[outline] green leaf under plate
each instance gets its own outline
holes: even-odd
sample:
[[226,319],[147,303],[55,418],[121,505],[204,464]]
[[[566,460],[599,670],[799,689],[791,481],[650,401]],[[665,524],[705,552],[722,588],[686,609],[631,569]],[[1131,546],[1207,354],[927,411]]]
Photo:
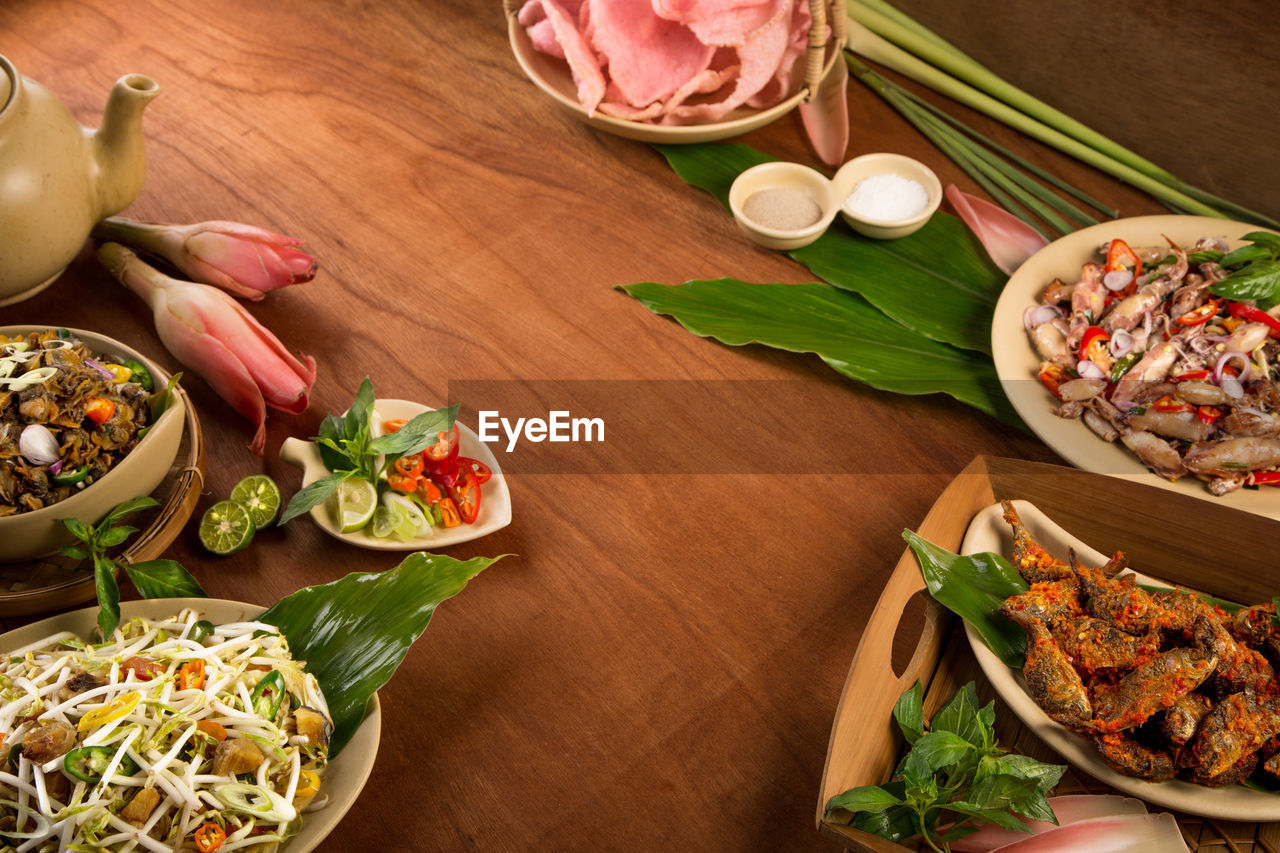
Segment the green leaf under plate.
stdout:
[[[930,339],[986,353],[991,351],[991,319],[996,301],[1008,278],[994,266],[960,219],[939,210],[917,233],[895,240],[879,241],[857,235],[839,217],[815,243],[787,253],[817,276],[838,287],[858,293],[891,318]],[[727,210],[730,184],[745,169],[775,159],[744,144],[706,144],[692,145],[655,145],[683,181],[712,193]]]
[[644,282],[620,287],[655,313],[670,315],[693,333],[732,345],[758,343],[794,352],[814,352],[837,371],[879,389],[904,394],[946,393],[1010,424],[1021,423],[1002,392],[990,359],[976,352],[958,349],[918,335],[882,314],[857,295],[817,282],[804,284],[748,284],[731,278],[672,285]]
[[338,754],[361,722],[369,699],[390,678],[441,602],[459,593],[471,578],[500,558],[477,558],[461,561],[445,556],[420,552],[409,555],[397,568],[381,573],[353,573],[329,584],[307,587],[277,602],[259,617],[260,621],[277,626],[288,641],[293,658],[306,661],[308,671],[317,676],[336,726],[330,746],[330,757]]

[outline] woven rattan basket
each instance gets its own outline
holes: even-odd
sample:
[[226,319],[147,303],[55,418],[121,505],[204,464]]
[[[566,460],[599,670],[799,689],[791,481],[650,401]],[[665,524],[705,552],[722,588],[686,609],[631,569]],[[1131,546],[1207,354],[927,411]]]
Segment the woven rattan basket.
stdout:
[[804,74],[796,91],[783,101],[764,109],[738,108],[718,122],[682,125],[660,125],[626,120],[598,113],[589,115],[577,99],[576,90],[567,62],[535,50],[525,29],[517,19],[522,0],[503,0],[512,50],[519,65],[534,84],[577,118],[598,129],[628,138],[647,142],[692,143],[724,139],[757,129],[785,115],[797,106],[812,99],[825,75],[845,72],[843,68],[836,68],[847,40],[845,0],[808,0],[812,18],[807,49],[804,58]]

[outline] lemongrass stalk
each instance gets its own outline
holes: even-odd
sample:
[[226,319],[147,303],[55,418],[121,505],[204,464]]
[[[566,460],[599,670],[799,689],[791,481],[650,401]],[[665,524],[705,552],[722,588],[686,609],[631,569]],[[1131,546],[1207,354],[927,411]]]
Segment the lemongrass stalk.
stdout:
[[877,34],[940,69],[974,86],[983,92],[1059,131],[1163,183],[1173,185],[1181,182],[1171,173],[1004,80],[980,64],[953,48],[945,49],[932,40],[920,35],[922,24],[910,29],[867,6],[853,0],[847,3],[848,16]]
[[931,120],[925,112],[906,102],[895,102],[887,81],[864,66],[865,73],[855,75],[870,88],[891,104],[920,132],[977,183],[1002,207],[1025,222],[1049,240],[1049,236],[1044,230],[1021,206],[990,178],[969,151],[960,145],[953,144],[953,138],[946,137],[939,131],[940,123]]
[[[1022,90],[1008,83],[926,27],[882,0],[848,0],[846,12],[852,21],[863,23],[866,27],[938,67],[972,84],[985,93],[1017,108],[1025,114],[1157,180],[1185,196],[1217,209],[1212,215],[1220,217],[1230,215],[1274,228],[1280,228],[1280,221],[1183,181],[1162,168]],[[1169,198],[1152,193],[1172,207],[1194,213],[1202,213],[1201,206],[1187,206]],[[1024,129],[999,118],[1003,122],[1020,130]],[[933,88],[925,79],[919,81]]]
[[[914,103],[1026,171],[1104,214],[1108,218],[1118,218],[1118,211],[1053,174],[1010,150],[945,112],[923,98],[896,84],[886,81],[889,86],[893,87]],[[1089,217],[1091,222],[1096,221]]]
[[1222,213],[1207,204],[1198,201],[1136,169],[1109,156],[1031,117],[945,73],[878,36],[854,20],[849,20],[846,61],[850,61],[849,50],[887,67],[961,103],[966,105],[1140,189],[1161,200],[1169,201],[1197,214],[1222,218]]

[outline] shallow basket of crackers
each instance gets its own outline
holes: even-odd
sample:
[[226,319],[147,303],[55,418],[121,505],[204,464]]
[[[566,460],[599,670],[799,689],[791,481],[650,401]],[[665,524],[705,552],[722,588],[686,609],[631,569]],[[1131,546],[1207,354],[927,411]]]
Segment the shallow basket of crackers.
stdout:
[[766,125],[813,98],[825,76],[844,73],[841,54],[845,41],[845,0],[746,0],[739,4],[710,3],[705,0],[627,0],[503,0],[514,57],[532,82],[571,114],[597,129],[640,141],[676,143],[713,141],[739,135]]
[[[1280,692],[1273,681],[1280,628],[1271,597],[1280,589],[1280,570],[1272,556],[1280,522],[1133,481],[1021,460],[978,457],[948,485],[914,533],[952,554],[999,553],[1021,567],[1031,546],[1047,565],[1078,567],[1097,585],[1076,599],[1105,618],[1135,609],[1105,612],[1107,592],[1128,588],[1137,600],[1185,603],[1192,612],[1185,626],[1167,621],[1165,607],[1152,607],[1150,624],[1126,626],[1144,656],[1119,667],[1106,685],[1084,680],[1091,708],[1065,704],[1047,711],[1035,702],[1071,693],[1036,682],[1032,657],[1037,635],[1028,629],[1026,658],[1020,670],[1004,665],[973,628],[929,597],[918,556],[908,547],[890,575],[856,651],[833,722],[815,820],[819,833],[848,850],[881,852],[930,849],[917,837],[886,838],[860,828],[871,825],[843,808],[828,809],[832,798],[859,787],[888,785],[908,749],[895,718],[895,703],[918,682],[923,688],[923,719],[928,720],[967,683],[974,682],[982,704],[994,700],[996,736],[1003,748],[1066,768],[1051,794],[1056,798],[1073,793],[1108,794],[1143,813],[1123,820],[1162,825],[1174,839],[1159,846],[1123,849],[1272,851],[1280,848],[1280,786],[1262,767],[1280,748]],[[1205,713],[1177,738],[1168,725],[1185,698],[1203,698]],[[954,850],[984,850],[974,835],[954,843]],[[1185,668],[1170,680],[1159,673],[1172,659]],[[1043,845],[1019,849],[1069,849],[1048,845],[1050,835],[1037,835]],[[1067,657],[1073,672],[1082,668],[1074,648]],[[1114,571],[1120,561],[1126,567],[1111,580],[1098,573]],[[1050,590],[1049,580],[1038,580],[1029,590]],[[1256,644],[1240,626],[1259,630]],[[1103,754],[1117,742],[1125,745],[1120,753]],[[1059,831],[1042,823],[1035,832]],[[1013,595],[1004,602],[1026,604]]]

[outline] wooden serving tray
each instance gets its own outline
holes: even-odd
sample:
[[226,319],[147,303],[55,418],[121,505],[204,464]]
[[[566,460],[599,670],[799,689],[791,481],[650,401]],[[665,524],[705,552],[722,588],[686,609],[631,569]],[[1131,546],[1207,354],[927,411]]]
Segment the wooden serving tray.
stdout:
[[[183,434],[173,465],[152,495],[161,505],[129,518],[126,522],[139,530],[113,557],[119,562],[138,562],[158,558],[177,536],[193,512],[201,494],[204,480],[204,443],[200,424],[193,404],[182,386],[175,386],[174,391],[185,402],[185,418]],[[0,564],[0,618],[46,613],[84,603],[96,597],[92,563],[77,561],[61,554],[24,561]]]
[[[1078,538],[1107,553],[1123,549],[1138,570],[1166,581],[1244,603],[1267,602],[1280,591],[1280,562],[1275,561],[1280,522],[1214,504],[1198,498],[1125,480],[1054,465],[983,456],[975,458],[945,489],[916,530],[923,538],[957,553],[972,517],[980,510],[1002,499],[1026,499]],[[887,582],[855,654],[835,716],[819,794],[816,821],[820,834],[857,853],[901,853],[913,849],[850,827],[848,812],[824,816],[826,801],[849,788],[888,782],[903,745],[891,713],[897,698],[918,680],[924,688],[927,719],[964,683],[975,680],[983,703],[993,698],[956,619],[924,594],[924,583],[913,553],[906,548]],[[1176,814],[1190,850],[1235,850],[1246,853],[1280,850],[1280,824],[1227,822]],[[997,701],[997,731],[1004,745],[1046,761],[1063,762]],[[1070,767],[1056,793],[1108,792],[1103,785]],[[917,593],[925,598],[922,618],[913,626],[903,616]],[[899,674],[893,668],[895,639],[904,664]]]

